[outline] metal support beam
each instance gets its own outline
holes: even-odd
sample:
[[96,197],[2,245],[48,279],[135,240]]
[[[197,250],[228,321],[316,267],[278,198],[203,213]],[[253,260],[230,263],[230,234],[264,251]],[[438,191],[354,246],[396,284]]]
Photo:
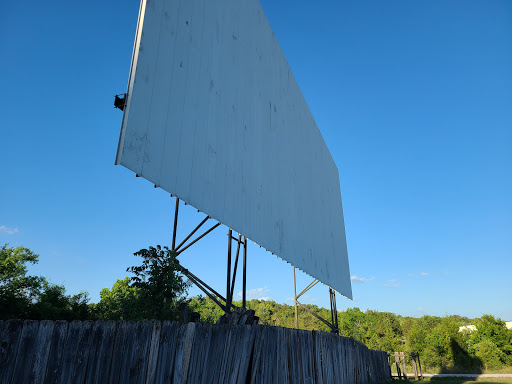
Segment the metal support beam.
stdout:
[[[229,228],[228,259],[228,277],[226,299],[212,288],[192,273],[185,268],[181,267],[183,274],[202,291],[220,307],[226,312],[230,312],[231,308],[235,309],[237,308],[232,302],[236,272],[239,256],[239,252],[242,242],[240,234],[238,239],[232,237],[232,230]],[[178,256],[222,224],[220,222],[214,225],[209,229],[185,246],[185,243],[211,218],[207,215],[177,247],[176,240],[180,199],[176,197],[173,228],[172,243],[172,250]],[[231,237],[238,242],[236,259],[235,264],[235,268],[232,285],[230,284],[231,264]],[[245,273],[246,251],[247,242],[245,238],[244,247],[244,306],[245,304]],[[225,301],[225,305],[220,302]]]
[[225,306],[218,301],[215,297],[215,296],[208,292],[206,288],[201,285],[200,282],[193,277],[191,276],[187,276],[189,279],[191,281],[201,290],[211,299],[220,307],[225,311],[226,311],[226,306]]
[[244,237],[243,266],[243,278],[242,297],[242,305],[245,310],[246,307],[246,274],[247,254],[247,239],[248,238]]
[[221,299],[222,301],[226,302],[226,299],[220,294],[192,273],[191,272],[187,270],[186,276],[189,277],[191,276],[194,280],[196,280],[202,285],[209,290],[217,297]]
[[234,289],[237,271],[238,265],[239,255],[240,251],[241,239],[241,234],[239,234],[237,241],[237,249],[236,251],[235,262],[233,270],[233,278],[232,278],[230,294],[231,298],[233,298],[234,293]]
[[335,291],[331,288],[329,287],[330,300],[331,308],[331,323],[333,326],[333,332],[337,334],[339,334],[338,321],[338,317],[336,304],[336,300]]
[[220,223],[218,223],[216,224],[204,233],[190,243],[184,248],[176,253],[179,255],[202,238],[222,224]]
[[310,309],[301,303],[297,301],[296,300],[297,304],[298,304],[305,309],[311,314],[319,320],[321,321],[333,330],[333,325],[329,323],[329,322],[322,318]]
[[196,225],[195,229],[178,245],[175,249],[177,252],[181,247],[191,236],[195,234],[195,233],[200,227],[206,223],[206,221],[211,217],[207,216],[206,217],[197,227]]
[[295,325],[296,329],[299,329],[298,320],[298,315],[297,298],[296,279],[296,269],[294,265],[293,269],[294,275],[294,300],[295,318]]
[[315,285],[319,283],[319,280],[315,279],[298,295],[297,294],[297,299],[307,292],[309,290],[315,286]]
[[296,329],[299,329],[298,308],[298,304],[305,309],[315,317],[321,321],[329,327],[333,333],[339,334],[338,327],[337,309],[336,306],[335,291],[329,287],[330,300],[331,308],[331,324],[326,320],[322,318],[307,307],[299,302],[298,299],[317,284],[319,283],[319,279],[315,279],[305,288],[297,295],[296,276],[296,268],[294,265],[293,269],[294,273],[294,298],[295,320],[295,325]]
[[174,251],[176,250],[175,246],[176,240],[176,236],[178,219],[179,203],[179,199],[180,198],[176,197],[175,211],[174,220],[173,234],[172,241],[172,250]]
[[233,229],[229,228],[228,233],[228,242],[227,263],[227,278],[226,299],[227,299],[226,304],[226,312],[229,312],[232,299],[231,296],[231,286],[230,282],[231,272],[231,258],[232,236],[232,230]]

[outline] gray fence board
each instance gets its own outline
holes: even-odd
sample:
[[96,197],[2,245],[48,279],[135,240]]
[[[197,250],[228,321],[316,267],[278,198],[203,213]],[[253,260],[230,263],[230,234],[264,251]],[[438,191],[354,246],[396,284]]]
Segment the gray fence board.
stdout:
[[39,321],[26,320],[23,324],[23,327],[16,357],[14,368],[12,375],[11,383],[17,383],[24,384],[29,383],[30,371],[34,357],[34,353],[33,353],[37,338],[39,326]]
[[91,340],[93,325],[93,321],[84,321],[80,330],[78,338],[78,342],[73,372],[71,376],[71,383],[82,384],[85,380],[87,368],[87,365],[91,348]]
[[165,321],[162,326],[161,337],[158,359],[156,375],[156,383],[171,383],[172,375],[174,369],[174,365],[176,348],[176,341],[178,328],[178,324]]
[[160,344],[160,336],[162,327],[162,323],[158,321],[152,321],[152,327],[151,340],[149,348],[148,365],[146,380],[146,384],[154,384],[156,377],[156,372],[158,360],[158,356]]
[[50,351],[47,364],[45,379],[45,383],[50,384],[57,384],[62,374],[64,352],[68,333],[68,321],[56,321],[54,326],[50,343],[51,343]]
[[39,326],[38,333],[33,352],[34,356],[30,371],[29,382],[32,383],[43,383],[45,375],[51,344],[50,344],[55,322],[51,321],[42,321]]
[[14,368],[21,335],[23,328],[23,322],[20,320],[8,320],[3,323],[0,335],[0,384],[6,384],[10,383]]
[[114,380],[115,382],[123,384],[126,383],[131,383],[130,378],[133,353],[135,339],[134,335],[135,335],[137,323],[133,322],[126,322],[124,331],[125,333],[123,342],[123,346],[121,352],[121,356],[118,357],[121,363],[120,367],[120,371],[118,375],[117,381]]
[[69,324],[67,340],[64,346],[62,361],[62,367],[60,376],[58,376],[56,382],[60,384],[65,384],[71,382],[71,377],[73,373],[75,364],[75,360],[78,346],[79,336],[82,326],[82,322],[74,321]]
[[191,353],[188,375],[188,382],[193,383],[201,383],[204,368],[205,364],[205,357],[209,342],[208,337],[208,327],[202,324],[198,323],[196,327]]
[[313,350],[313,339],[312,332],[301,330],[299,333],[299,341],[301,345],[301,355],[303,367],[304,367],[303,372],[304,384],[311,384],[315,383],[314,363]]
[[152,322],[139,322],[136,323],[134,339],[131,358],[130,361],[130,378],[129,383],[144,384],[146,376],[147,369],[148,353],[150,338],[152,330]]
[[240,351],[240,361],[236,383],[246,383],[250,361],[252,353],[252,347],[254,343],[254,339],[256,334],[257,328],[247,325],[243,325],[243,336],[241,342]]
[[104,321],[99,321],[93,324],[90,337],[91,339],[89,351],[89,356],[88,363],[86,367],[86,373],[85,375],[87,384],[92,383],[96,375],[96,371],[99,364],[99,360],[98,355],[100,351],[102,339],[103,339],[104,327],[103,328]]
[[86,384],[104,383],[108,383],[109,379],[109,374],[114,343],[116,324],[113,320],[106,322],[97,322],[93,329],[92,341],[94,345],[90,352],[89,361],[87,368]]
[[109,380],[109,384],[118,384],[120,381],[121,372],[121,368],[123,364],[124,359],[126,355],[124,351],[126,342],[128,341],[129,335],[127,332],[128,323],[124,321],[119,321],[117,323],[112,360],[110,368]]

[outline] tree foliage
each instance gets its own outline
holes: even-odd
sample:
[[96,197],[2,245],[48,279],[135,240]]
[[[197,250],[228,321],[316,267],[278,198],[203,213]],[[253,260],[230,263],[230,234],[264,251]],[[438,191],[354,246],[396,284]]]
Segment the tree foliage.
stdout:
[[88,303],[88,295],[84,292],[71,296],[66,295],[64,286],[49,283],[44,277],[27,275],[27,264],[37,264],[39,256],[31,250],[23,247],[10,248],[6,244],[0,248],[0,319],[18,318],[23,319],[44,319],[55,320],[59,319],[70,320],[79,319],[83,320],[91,318],[91,309]]
[[111,289],[103,288],[100,293],[101,300],[95,307],[95,312],[98,319],[103,320],[137,320],[142,318],[142,314],[140,308],[140,298],[137,288],[130,285],[130,277],[126,277],[123,279],[117,279]]
[[132,286],[136,288],[138,300],[138,310],[142,319],[153,319],[168,320],[177,319],[178,313],[177,309],[180,302],[184,300],[188,288],[190,284],[182,273],[183,269],[178,262],[176,252],[171,251],[168,247],[162,247],[159,245],[147,249],[143,249],[133,254],[142,258],[142,265],[129,267],[127,270],[135,275],[131,278]]

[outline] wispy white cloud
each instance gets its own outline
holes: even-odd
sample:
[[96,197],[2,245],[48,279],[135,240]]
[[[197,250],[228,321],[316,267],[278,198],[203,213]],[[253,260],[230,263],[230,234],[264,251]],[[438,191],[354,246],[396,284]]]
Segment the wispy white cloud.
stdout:
[[[270,290],[268,288],[264,287],[265,288],[257,288],[246,291],[246,295],[248,300],[256,299],[259,300],[269,300],[270,298],[271,297],[267,295]],[[242,297],[242,291],[239,291],[237,295],[238,297]]]
[[364,283],[369,282],[375,279],[374,277],[370,278],[365,278],[359,277],[355,275],[353,276],[351,276],[351,281],[355,283]]
[[392,280],[388,280],[388,282],[384,284],[384,286],[389,287],[396,287],[400,286],[400,282],[399,282],[395,279],[390,279]]
[[303,302],[314,302],[318,301],[318,299],[309,295],[305,294],[300,297],[302,303]]
[[0,228],[0,232],[7,233],[5,234],[11,235],[19,232],[19,229],[17,228],[11,228],[4,225],[1,225]]
[[418,278],[420,276],[426,276],[430,274],[426,272],[420,272],[419,274],[415,274],[411,273],[408,274],[408,277]]

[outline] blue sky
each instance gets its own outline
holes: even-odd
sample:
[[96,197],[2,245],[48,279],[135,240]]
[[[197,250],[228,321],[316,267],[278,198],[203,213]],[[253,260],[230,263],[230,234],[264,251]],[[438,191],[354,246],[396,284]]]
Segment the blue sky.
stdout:
[[[412,316],[458,314],[472,317],[488,313],[512,321],[512,1],[322,1],[262,1],[262,5],[340,171],[354,301],[338,296],[338,309],[356,306]],[[173,203],[169,195],[114,163],[122,113],[112,107],[114,94],[125,92],[139,5],[137,0],[76,2],[52,1],[7,2],[0,16],[0,229],[0,244],[23,245],[40,254],[40,263],[30,270],[66,287],[71,294],[85,289],[96,302],[102,287],[111,287],[116,278],[126,277],[126,268],[139,262],[132,254],[145,246],[170,243]],[[248,282],[251,296],[291,304],[294,274],[290,265],[250,244]],[[182,263],[219,290],[225,286],[226,227],[222,227],[183,255]],[[181,207],[181,237],[204,217],[190,207]],[[329,303],[326,286],[316,286],[305,301],[327,307]],[[306,286],[311,278],[299,273],[299,285]]]

